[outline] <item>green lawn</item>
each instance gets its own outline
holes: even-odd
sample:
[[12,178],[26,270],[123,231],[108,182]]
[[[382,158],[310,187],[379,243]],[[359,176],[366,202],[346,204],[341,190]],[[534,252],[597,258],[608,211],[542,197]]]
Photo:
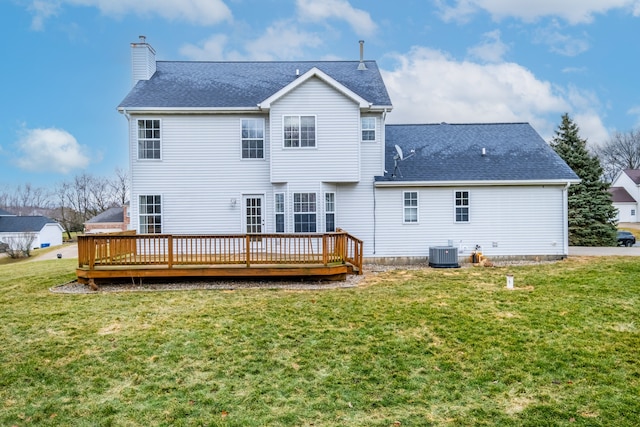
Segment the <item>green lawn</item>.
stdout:
[[[388,272],[373,276],[356,288],[315,291],[260,290],[74,294],[50,294],[49,287],[72,280],[75,261],[68,259],[0,265],[0,426],[52,425],[107,426],[422,426],[426,425],[637,426],[640,419],[640,259],[630,258],[592,258],[529,266],[493,268],[433,269]],[[505,274],[513,274],[516,290],[505,290]]]

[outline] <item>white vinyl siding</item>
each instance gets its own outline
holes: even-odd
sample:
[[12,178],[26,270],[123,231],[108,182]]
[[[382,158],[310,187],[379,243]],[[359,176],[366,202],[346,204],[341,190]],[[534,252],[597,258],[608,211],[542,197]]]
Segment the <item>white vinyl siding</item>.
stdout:
[[[131,161],[131,200],[135,201],[131,207],[131,229],[138,230],[138,195],[163,194],[162,225],[163,233],[202,234],[244,233],[244,222],[242,208],[242,194],[264,194],[266,206],[273,206],[272,185],[269,178],[269,122],[265,119],[265,161],[247,161],[240,158],[241,135],[241,116],[231,115],[165,115],[162,119],[162,161]],[[130,159],[137,159],[137,117],[132,116],[130,154]],[[268,208],[267,227],[274,226],[270,218],[272,210]],[[264,119],[266,115],[257,115],[256,118]]]
[[[562,186],[498,186],[494,187],[475,187],[471,189],[473,209],[472,215],[473,227],[466,223],[456,223],[452,217],[454,193],[456,189],[444,187],[417,188],[420,206],[428,206],[428,217],[412,227],[406,227],[403,222],[403,212],[398,205],[404,189],[376,188],[376,221],[375,256],[383,257],[406,256],[428,256],[429,247],[452,244],[460,249],[460,257],[468,256],[476,245],[481,245],[483,254],[488,256],[555,255],[566,255],[565,248],[566,236],[565,232],[566,222],[563,215],[565,190]],[[373,244],[372,239],[365,242],[365,256],[372,256]],[[351,233],[351,228],[342,222],[340,226]],[[341,212],[346,208],[341,204]],[[359,237],[365,234],[354,234]]]
[[[359,126],[360,114],[359,105],[317,78],[313,78],[301,85],[271,105],[270,115],[271,131],[270,137],[271,145],[271,182],[276,183],[294,182],[298,183],[315,182],[324,182],[339,183],[360,181],[361,172],[360,161],[360,130]],[[315,116],[315,148],[288,148],[285,142],[283,125],[285,116]],[[368,180],[373,178],[369,175]]]

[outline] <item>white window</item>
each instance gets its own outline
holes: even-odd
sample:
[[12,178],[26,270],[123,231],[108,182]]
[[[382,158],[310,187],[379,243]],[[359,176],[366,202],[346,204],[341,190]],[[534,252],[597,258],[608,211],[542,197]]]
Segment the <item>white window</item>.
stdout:
[[376,117],[361,117],[361,141],[376,141]]
[[264,159],[264,119],[242,119],[242,128],[241,132],[242,146],[242,159]]
[[294,232],[316,232],[316,193],[293,193],[294,227]]
[[275,231],[278,233],[285,233],[285,197],[284,193],[275,193],[275,204],[274,208],[275,212]]
[[161,196],[159,195],[139,195],[139,225],[140,233],[145,234],[149,233],[154,234],[162,233]]
[[138,159],[161,159],[161,143],[160,120],[155,119],[153,120],[148,119],[142,120],[143,119],[137,121],[138,131]]
[[284,140],[284,147],[291,148],[295,148],[316,147],[316,120],[315,116],[283,116],[283,126],[284,132],[283,136]]
[[335,215],[335,193],[331,192],[327,192],[329,193],[325,193],[325,232],[336,232]]
[[404,223],[418,223],[418,192],[403,192],[404,217]]
[[469,191],[455,191],[455,222],[469,222]]

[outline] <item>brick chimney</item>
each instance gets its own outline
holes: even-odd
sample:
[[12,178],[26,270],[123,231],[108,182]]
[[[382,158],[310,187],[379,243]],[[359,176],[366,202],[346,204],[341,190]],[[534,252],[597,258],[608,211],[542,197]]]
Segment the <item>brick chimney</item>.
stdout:
[[146,36],[139,36],[139,43],[131,43],[132,73],[132,82],[134,86],[139,80],[149,80],[156,70],[156,64],[155,51],[146,41]]

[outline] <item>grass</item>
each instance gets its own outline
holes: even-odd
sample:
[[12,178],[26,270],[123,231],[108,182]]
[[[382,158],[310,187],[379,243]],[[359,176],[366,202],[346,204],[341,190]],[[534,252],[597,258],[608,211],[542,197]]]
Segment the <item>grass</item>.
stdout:
[[[640,262],[631,258],[574,258],[559,263],[503,268],[432,269],[388,272],[371,277],[357,288],[319,291],[262,290],[101,293],[86,295],[50,294],[48,288],[72,280],[75,261],[68,259],[0,265],[0,425],[159,426],[411,426],[415,425],[588,426],[633,426],[640,417]],[[505,290],[505,274],[513,274],[516,290]]]

